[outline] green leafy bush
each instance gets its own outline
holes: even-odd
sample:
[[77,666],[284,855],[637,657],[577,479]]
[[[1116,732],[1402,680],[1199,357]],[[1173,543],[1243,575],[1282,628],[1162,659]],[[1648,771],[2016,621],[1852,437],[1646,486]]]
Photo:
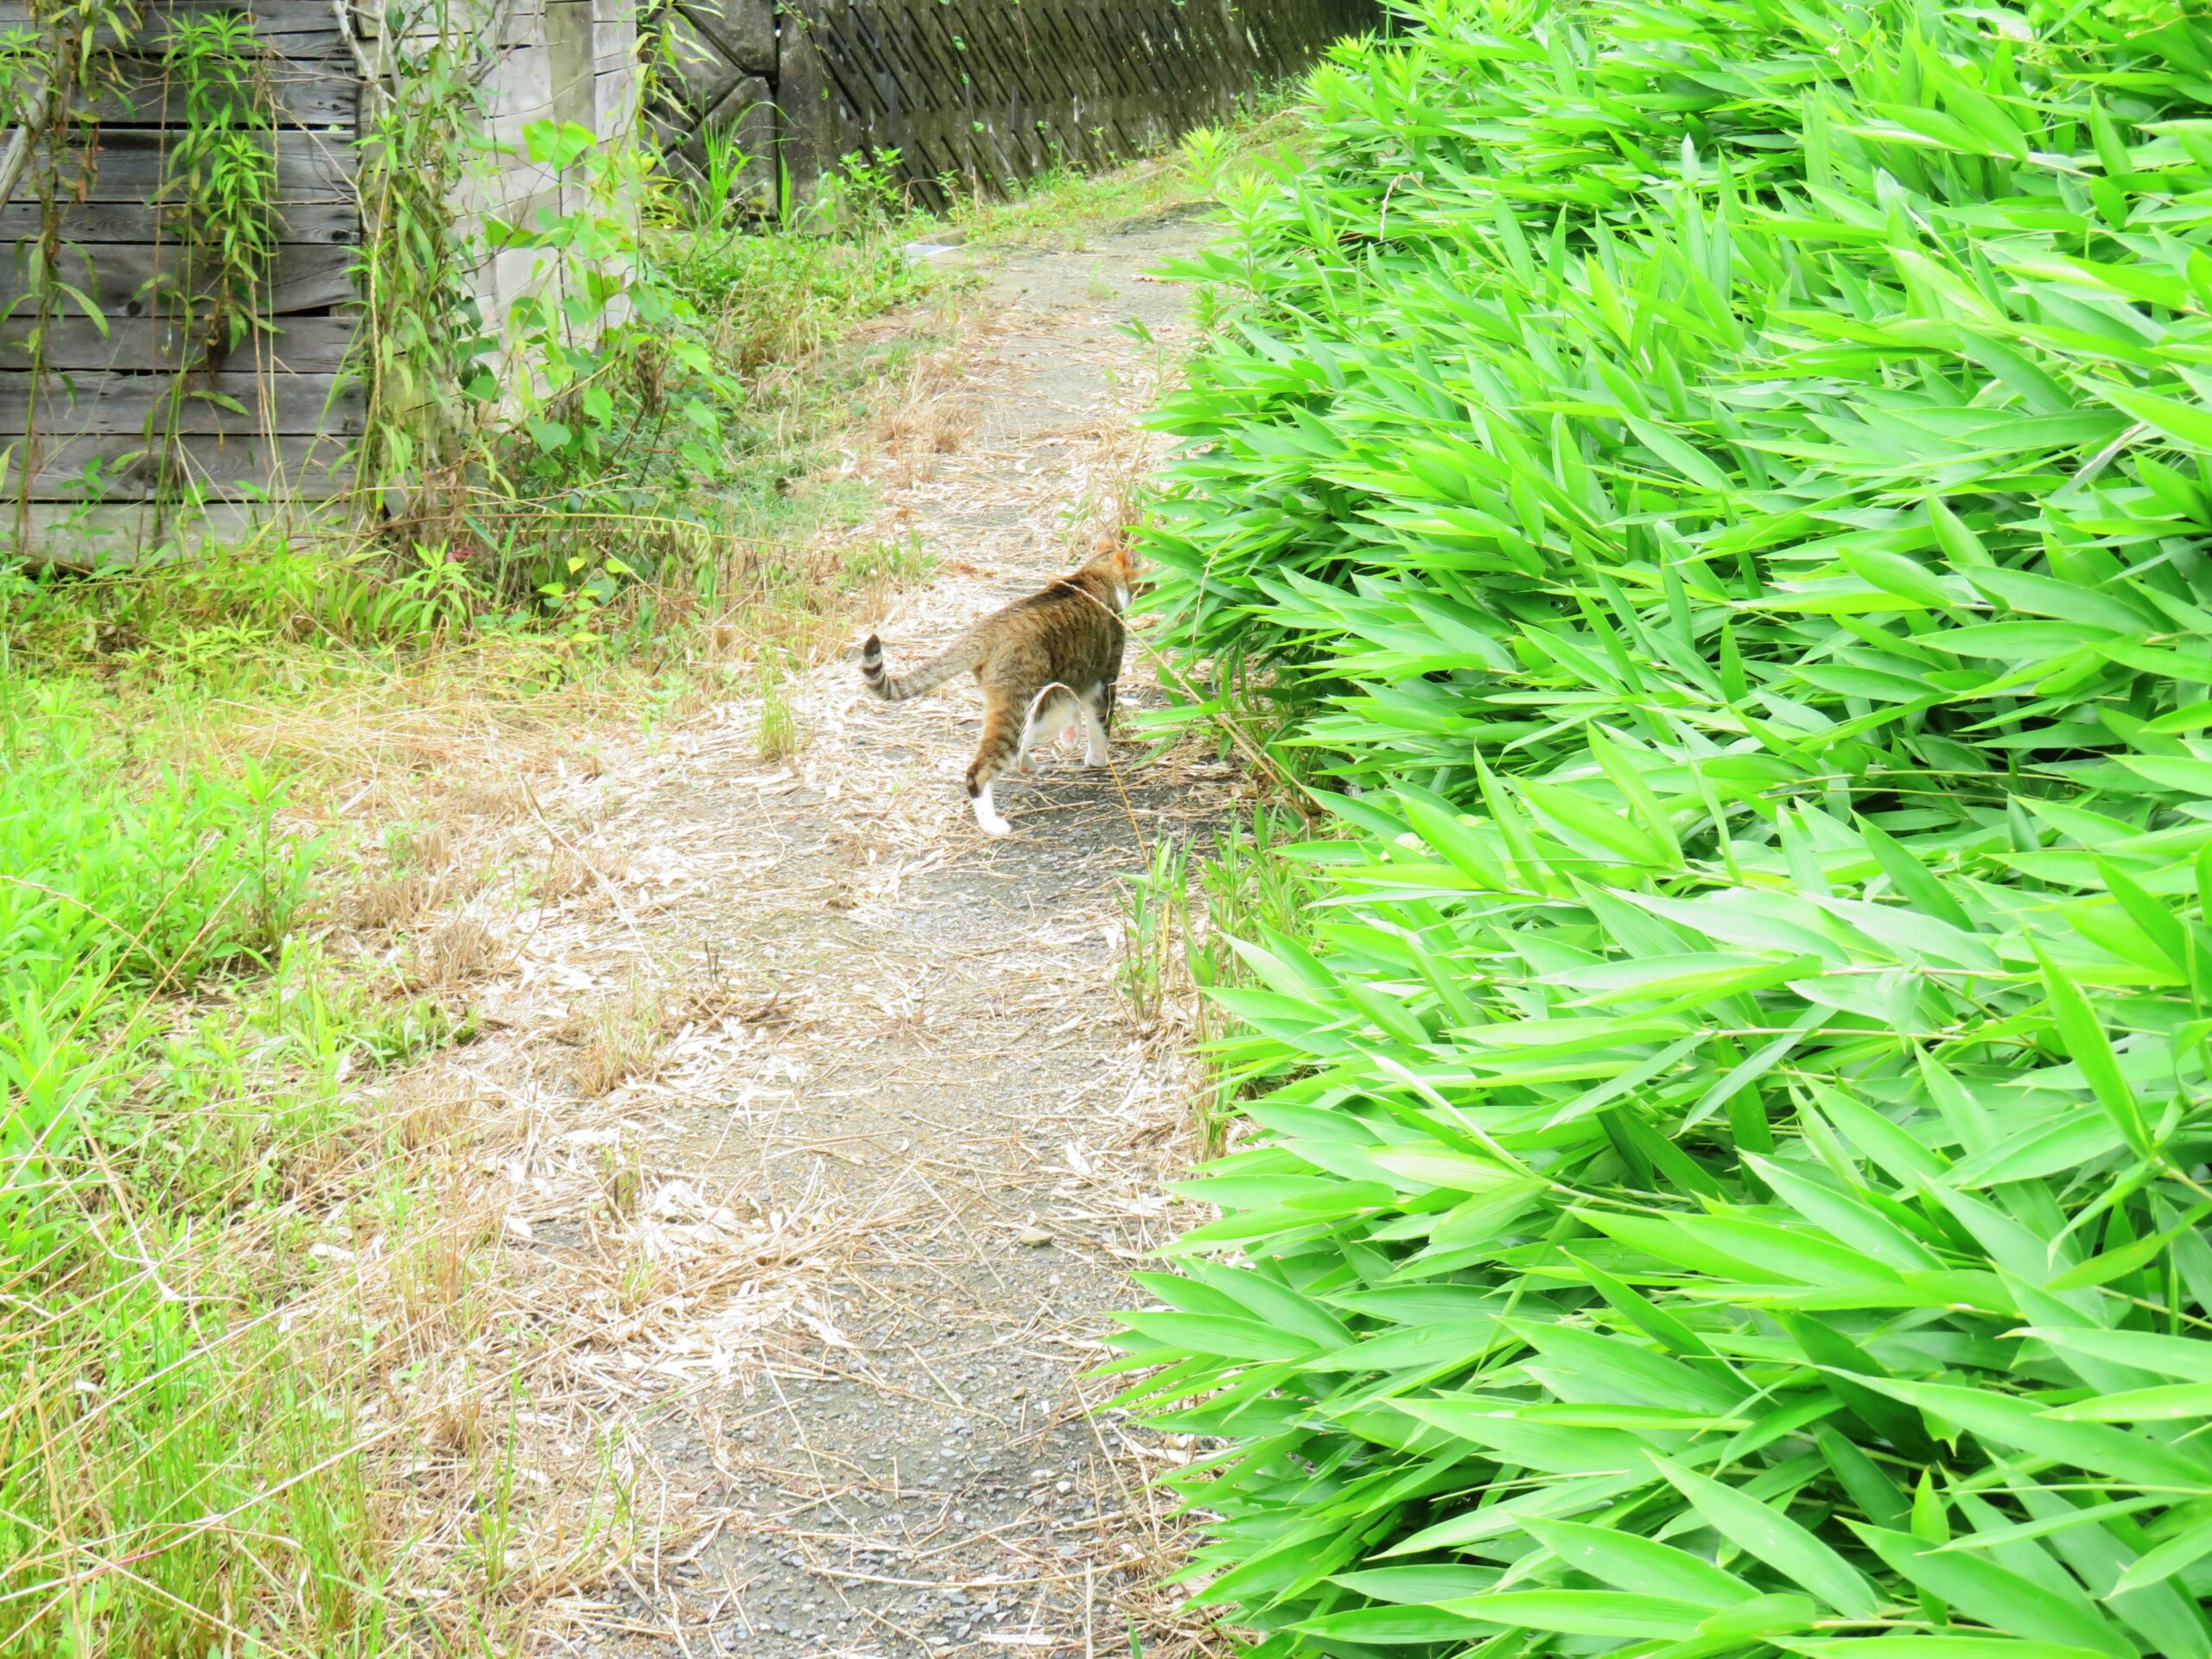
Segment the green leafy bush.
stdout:
[[1204,267],[1232,290],[1214,341],[1166,417],[1188,443],[1155,543],[1169,633],[1228,702],[1258,689],[1340,780],[1344,838],[1290,851],[1314,890],[1303,939],[1267,931],[1242,948],[1255,984],[1217,993],[1242,1024],[1222,1048],[1258,1132],[1190,1190],[1224,1211],[1179,1246],[1188,1275],[1151,1281],[1166,1307],[1130,1318],[1128,1367],[1164,1367],[1130,1395],[1228,1446],[1187,1480],[1219,1522],[1194,1570],[1269,1654],[1885,1652],[1898,1659],[2212,1654],[2212,1366],[2206,1017],[2212,985],[2212,422],[2200,365],[2212,308],[2212,39],[2200,9],[1782,4],[1713,0],[1541,6],[1434,0],[1406,40],[1347,50],[1313,83],[1319,155],[1238,199],[1239,239]]

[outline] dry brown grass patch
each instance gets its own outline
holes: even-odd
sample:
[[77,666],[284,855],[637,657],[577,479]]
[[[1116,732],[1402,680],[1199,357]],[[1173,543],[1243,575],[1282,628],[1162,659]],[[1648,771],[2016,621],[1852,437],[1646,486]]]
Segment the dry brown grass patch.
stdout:
[[622,995],[588,1016],[570,1022],[570,1036],[579,1050],[568,1071],[571,1084],[586,1098],[601,1098],[632,1080],[652,1077],[658,1069],[665,1021],[658,993],[634,982]]
[[452,834],[444,823],[434,822],[408,835],[394,861],[422,871],[435,874],[448,870],[454,861]]
[[599,891],[594,868],[571,847],[557,843],[552,848],[544,870],[535,883],[535,895],[542,904],[556,904]]
[[1067,529],[1080,554],[1086,556],[1103,544],[1126,537],[1143,519],[1147,508],[1151,473],[1157,458],[1154,442],[1144,433],[1120,424],[1107,424],[1087,435],[1091,457]]
[[404,967],[404,976],[410,989],[419,990],[454,990],[503,971],[509,959],[506,946],[495,931],[480,918],[463,914],[449,918],[435,927],[418,943]]
[[455,1148],[471,1133],[479,1098],[475,1089],[434,1065],[406,1073],[391,1086],[387,1103],[388,1124],[399,1146],[410,1155]]
[[529,793],[520,782],[509,779],[463,780],[449,792],[445,804],[456,814],[493,823],[512,822],[529,815]]
[[806,1015],[801,1001],[783,989],[766,993],[747,991],[722,983],[696,988],[664,1004],[663,1030],[673,1034],[691,1025],[713,1025],[729,1018],[753,1028],[766,1031],[788,1031],[805,1022]]
[[409,925],[443,903],[443,885],[438,877],[421,871],[411,871],[372,879],[356,886],[346,894],[340,909],[344,920],[353,928],[379,930]]
[[957,346],[915,359],[904,376],[888,383],[878,397],[869,434],[878,448],[899,462],[898,482],[910,486],[931,476],[937,457],[957,452],[981,426],[981,411],[974,399],[957,391],[966,379],[966,353]]

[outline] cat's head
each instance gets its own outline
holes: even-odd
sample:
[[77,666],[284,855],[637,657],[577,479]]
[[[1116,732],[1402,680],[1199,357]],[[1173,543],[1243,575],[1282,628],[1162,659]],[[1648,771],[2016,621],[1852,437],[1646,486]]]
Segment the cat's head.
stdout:
[[1144,563],[1134,549],[1133,540],[1126,530],[1102,533],[1093,543],[1093,552],[1084,569],[1102,579],[1112,590],[1117,609],[1127,609],[1134,595],[1143,590]]

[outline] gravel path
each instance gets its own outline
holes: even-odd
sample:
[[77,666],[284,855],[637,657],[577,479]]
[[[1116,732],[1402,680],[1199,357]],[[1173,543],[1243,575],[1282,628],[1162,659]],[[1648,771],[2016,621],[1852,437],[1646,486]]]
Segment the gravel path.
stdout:
[[[1159,837],[1201,836],[1239,803],[1230,771],[1186,753],[1149,764],[1125,729],[1115,747],[1121,780],[1074,765],[1003,792],[1014,833],[992,842],[974,830],[959,784],[980,713],[971,686],[892,708],[863,700],[850,662],[836,661],[787,688],[807,742],[785,766],[759,759],[757,704],[730,704],[601,757],[550,810],[578,823],[593,866],[625,872],[618,900],[574,905],[532,938],[523,979],[571,984],[577,1010],[610,1006],[626,972],[657,984],[671,1033],[653,1071],[607,1096],[596,1129],[553,1110],[543,1135],[621,1209],[620,1224],[544,1202],[529,1245],[552,1261],[632,1262],[607,1296],[640,1311],[606,1317],[574,1363],[605,1409],[627,1413],[653,1465],[631,1501],[684,1517],[656,1560],[584,1597],[545,1651],[792,1659],[833,1656],[1128,1654],[1135,1631],[1149,1659],[1207,1650],[1155,1582],[1178,1547],[1147,1478],[1186,1453],[1086,1410],[1110,1312],[1143,1300],[1129,1274],[1180,1222],[1165,1190],[1197,1154],[1174,1035],[1135,1031],[1115,982],[1128,884]],[[893,664],[916,663],[976,616],[1068,565],[1071,514],[1114,492],[1144,457],[1131,429],[1185,326],[1185,292],[1143,274],[1202,238],[1196,224],[1164,220],[1098,240],[1090,251],[976,259],[959,373],[940,395],[975,417],[947,454],[880,463],[882,510],[860,536],[921,542],[938,574],[880,619]],[[1158,700],[1141,653],[1131,653],[1124,708]]]

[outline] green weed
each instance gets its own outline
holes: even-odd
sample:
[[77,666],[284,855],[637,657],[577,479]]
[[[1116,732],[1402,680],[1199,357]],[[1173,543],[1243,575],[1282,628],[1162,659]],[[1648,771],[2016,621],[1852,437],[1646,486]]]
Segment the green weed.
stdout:
[[794,758],[804,748],[805,734],[801,717],[790,701],[786,685],[787,674],[783,669],[772,666],[764,672],[760,683],[760,709],[755,741],[761,760],[779,765]]
[[[283,830],[281,782],[246,764],[230,779],[200,773],[122,774],[97,710],[75,687],[12,682],[0,705],[0,1268],[10,1288],[0,1326],[0,1649],[25,1656],[203,1652],[245,1626],[282,1651],[387,1651],[385,1533],[374,1521],[355,1391],[316,1320],[289,1327],[284,1312],[312,1283],[300,1205],[373,1143],[347,1082],[454,1037],[450,1018],[352,989],[292,933],[305,907],[316,846]],[[222,988],[221,1006],[181,1001]]]
[[1115,968],[1116,982],[1135,1022],[1142,1029],[1156,1026],[1174,988],[1179,952],[1193,950],[1188,842],[1169,836],[1153,844],[1149,868],[1128,880],[1122,950]]
[[917,532],[904,541],[880,538],[849,547],[843,554],[839,584],[848,591],[861,591],[884,584],[908,584],[925,580],[934,569],[934,556],[925,549]]

